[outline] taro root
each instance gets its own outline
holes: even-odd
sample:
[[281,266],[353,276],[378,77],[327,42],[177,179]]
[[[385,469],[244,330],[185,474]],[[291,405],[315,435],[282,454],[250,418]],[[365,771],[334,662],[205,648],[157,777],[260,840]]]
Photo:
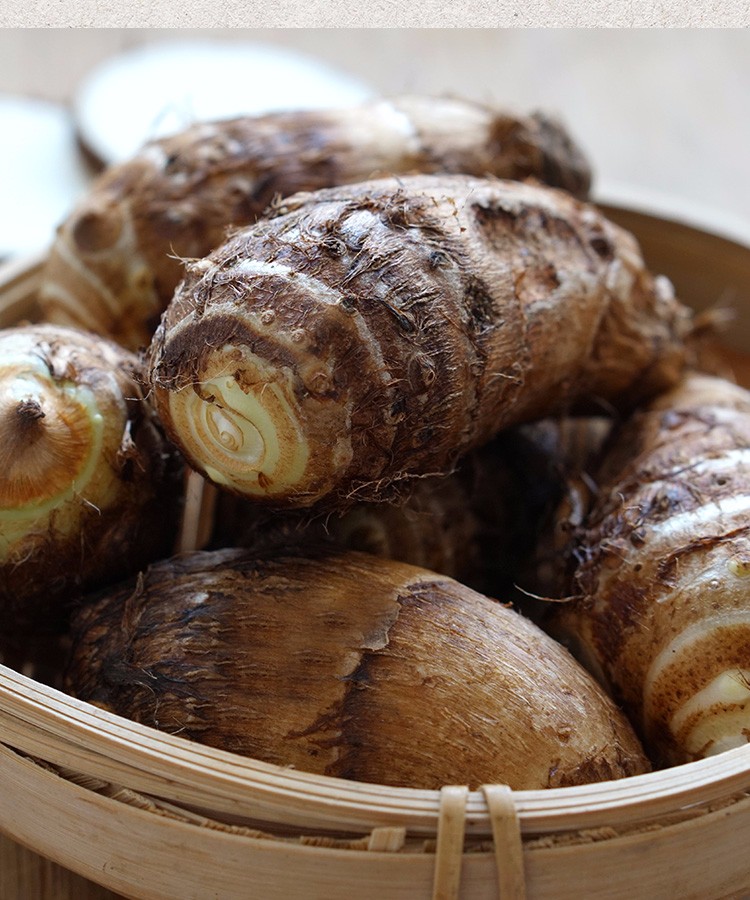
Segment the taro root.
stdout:
[[[257,552],[276,548],[305,547],[323,542],[431,569],[477,588],[488,589],[487,574],[480,548],[480,538],[494,523],[493,534],[500,532],[496,557],[504,556],[501,536],[512,537],[512,531],[500,528],[506,521],[506,506],[503,502],[494,503],[495,523],[482,522],[472,507],[467,480],[457,476],[419,480],[402,503],[359,503],[341,517],[305,510],[271,511],[246,498],[221,491],[216,498],[215,524],[210,544],[212,548],[241,547]],[[502,476],[492,480],[496,487]]]
[[[211,548],[244,547],[256,552],[281,547],[302,546],[323,542],[426,568],[455,579],[477,591],[499,597],[512,589],[512,581],[533,553],[541,521],[557,506],[568,474],[577,469],[586,439],[579,432],[579,420],[547,420],[513,429],[464,457],[455,473],[413,480],[401,503],[359,503],[341,515],[302,510],[271,511],[248,498],[218,491]],[[592,420],[580,420],[587,432]],[[595,420],[604,427],[605,420]]]
[[191,264],[151,344],[151,377],[162,422],[195,468],[219,485],[275,507],[307,507],[319,502],[337,509],[357,501],[389,499],[415,477],[452,471],[460,457],[505,428],[561,411],[626,407],[675,383],[683,367],[691,314],[673,296],[670,283],[647,272],[634,238],[570,195],[542,186],[464,176],[417,176],[382,180],[287,198],[273,216],[238,232],[208,257]]
[[585,196],[591,179],[588,163],[561,126],[541,114],[523,117],[462,100],[406,96],[339,110],[284,112],[197,125],[178,135],[150,143],[130,161],[105,171],[60,228],[41,281],[40,300],[46,320],[77,325],[106,335],[133,349],[147,344],[183,273],[183,258],[201,258],[224,240],[228,227],[253,223],[277,196],[359,181],[381,174],[446,171],[514,178],[535,177]]
[[750,393],[720,378],[693,375],[628,421],[616,436],[596,476],[599,495],[572,548],[579,564],[569,602],[555,605],[550,627],[569,644],[624,705],[654,761],[665,766],[684,763],[749,743],[750,731],[750,493],[745,482],[750,473]]
[[597,416],[544,420],[524,427],[527,437],[546,464],[543,472],[548,485],[545,495],[546,502],[534,519],[535,531],[528,543],[533,545],[521,561],[516,577],[522,596],[517,602],[525,614],[536,620],[548,613],[548,601],[568,597],[575,554],[575,537],[596,499],[596,485],[592,474],[597,470],[608,439],[614,427],[613,419]]
[[519,614],[451,580],[422,569],[353,552],[323,550],[255,557],[245,551],[197,552],[152,565],[143,576],[84,606],[75,621],[73,651],[65,684],[74,695],[139,722],[219,748],[316,773],[390,785],[435,788],[447,783],[503,782],[514,788],[543,788],[622,777],[646,771],[649,766],[629,725],[607,696],[565,650]]
[[180,499],[178,456],[164,437],[153,410],[144,400],[138,359],[116,346],[93,335],[57,326],[36,325],[0,331],[0,611],[3,631],[55,629],[62,624],[68,599],[80,592],[122,579],[152,560],[171,553]]

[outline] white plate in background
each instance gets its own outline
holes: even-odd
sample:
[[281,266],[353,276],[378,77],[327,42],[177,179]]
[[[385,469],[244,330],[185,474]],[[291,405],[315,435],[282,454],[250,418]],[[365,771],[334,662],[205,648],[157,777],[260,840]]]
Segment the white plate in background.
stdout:
[[119,162],[130,157],[148,140],[172,134],[198,121],[224,119],[247,114],[260,114],[278,110],[343,107],[360,103],[373,95],[374,91],[362,81],[313,57],[269,45],[214,40],[148,43],[107,60],[89,73],[75,94],[74,113],[82,144],[103,163]]
[[77,197],[82,193],[88,182],[88,174],[77,146],[74,127],[69,111],[61,104],[9,95],[0,95],[0,234],[0,259],[33,254],[49,245],[56,227],[68,213]]

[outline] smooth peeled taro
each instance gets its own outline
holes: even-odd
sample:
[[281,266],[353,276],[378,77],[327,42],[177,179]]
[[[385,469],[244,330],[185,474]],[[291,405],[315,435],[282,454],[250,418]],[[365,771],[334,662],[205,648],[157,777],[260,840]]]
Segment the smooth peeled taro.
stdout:
[[216,747],[316,773],[388,785],[436,788],[447,783],[503,782],[514,788],[543,788],[616,778],[646,771],[649,766],[627,721],[589,675],[561,647],[522,616],[456,582],[429,571],[351,551],[321,550],[314,553],[257,558],[239,549],[190,554],[152,565],[141,578],[87,604],[78,614],[66,687],[76,696],[136,721]]
[[124,578],[152,560],[171,553],[178,514],[180,465],[174,450],[166,442],[154,413],[144,400],[137,359],[115,345],[91,335],[58,326],[40,325],[0,331],[0,633],[57,629],[64,620],[67,603],[74,595]]

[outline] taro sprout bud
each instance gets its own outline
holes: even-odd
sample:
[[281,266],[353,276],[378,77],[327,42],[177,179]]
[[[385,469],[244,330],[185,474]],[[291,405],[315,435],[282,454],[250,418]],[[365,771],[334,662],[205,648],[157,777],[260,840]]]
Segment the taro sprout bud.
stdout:
[[62,623],[67,599],[81,591],[125,576],[150,560],[170,553],[179,500],[177,457],[166,443],[152,411],[143,399],[137,358],[100,338],[65,328],[43,325],[0,331],[0,604],[2,631],[55,629]]

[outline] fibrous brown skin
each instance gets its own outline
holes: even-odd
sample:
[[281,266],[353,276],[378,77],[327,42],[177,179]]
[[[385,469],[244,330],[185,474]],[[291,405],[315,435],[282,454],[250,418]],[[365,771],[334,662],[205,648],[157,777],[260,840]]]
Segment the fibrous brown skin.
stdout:
[[275,197],[362,180],[382,174],[446,171],[514,178],[532,176],[585,196],[591,180],[587,162],[561,126],[541,114],[519,117],[467,101],[408,96],[337,111],[300,111],[198,125],[174,137],[151,143],[131,161],[107,170],[60,228],[44,273],[39,297],[46,320],[78,325],[114,338],[133,349],[147,344],[183,273],[182,258],[201,258],[223,241],[227,228],[254,222]]
[[462,454],[512,425],[580,405],[628,405],[675,382],[682,367],[689,316],[665,279],[654,279],[645,268],[635,240],[591,207],[558,190],[514,182],[457,176],[418,176],[382,180],[287,198],[274,217],[240,231],[207,258],[191,265],[151,344],[151,369],[157,405],[165,425],[196,468],[224,487],[279,506],[308,506],[324,497],[331,505],[381,498],[411,476],[449,472]]
[[248,498],[221,491],[217,499],[211,547],[243,547],[258,551],[280,547],[299,547],[324,542],[425,568],[455,579],[477,591],[494,596],[506,595],[519,568],[533,549],[540,520],[557,504],[563,482],[562,460],[577,453],[563,433],[574,432],[572,423],[548,420],[509,431],[463,458],[457,470],[448,475],[415,479],[400,503],[359,503],[341,515],[305,510],[272,511]]
[[179,464],[175,450],[167,443],[153,410],[143,400],[141,365],[133,355],[98,337],[59,326],[36,325],[0,331],[0,630],[9,634],[24,629],[42,630],[60,627],[68,600],[79,592],[117,581],[172,549],[179,502]]
[[610,449],[597,480],[600,494],[575,549],[580,561],[574,588],[579,598],[556,607],[552,625],[611,689],[629,712],[653,759],[664,765],[685,763],[750,741],[750,542],[748,475],[750,468],[750,393],[722,379],[695,375],[630,420]]
[[451,580],[425,570],[356,553],[324,551],[259,558],[240,550],[191,554],[151,566],[140,580],[80,611],[66,686],[77,696],[145,724],[241,754],[318,773],[390,785],[433,788],[452,783],[504,782],[515,788],[542,788],[620,777],[645,771],[649,767],[630,727],[610,700],[567,652],[521,616]]
[[[424,567],[460,580],[473,587],[487,590],[478,544],[481,523],[470,505],[466,485],[456,477],[420,479],[403,503],[359,503],[342,516],[319,514],[305,510],[271,511],[246,498],[223,492],[218,496],[212,547],[243,547],[256,551],[281,546],[305,546],[322,542]],[[502,501],[495,504],[502,509]]]
[[570,592],[575,537],[595,501],[596,489],[593,473],[597,471],[607,440],[613,428],[613,419],[601,416],[587,417],[567,417],[545,420],[522,427],[527,437],[545,463],[543,476],[548,485],[545,495],[546,502],[534,518],[536,532],[530,543],[534,544],[517,575],[517,584],[529,597],[520,605],[524,612],[535,620],[549,608],[547,602],[533,603],[534,598],[547,600],[565,598]]

